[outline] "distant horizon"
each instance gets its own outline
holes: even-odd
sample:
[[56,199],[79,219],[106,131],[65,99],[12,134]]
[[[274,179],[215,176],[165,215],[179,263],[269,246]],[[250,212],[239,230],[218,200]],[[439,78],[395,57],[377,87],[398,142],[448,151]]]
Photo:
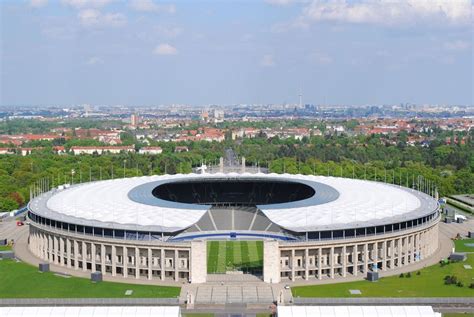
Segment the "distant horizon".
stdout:
[[[88,103],[80,104],[44,104],[30,105],[26,104],[22,105],[0,105],[0,108],[13,108],[17,107],[22,108],[46,108],[69,107],[82,107],[86,106],[97,107],[117,107],[139,108],[156,107],[179,106],[190,106],[194,108],[226,108],[245,105],[253,106],[257,106],[261,105],[266,106],[300,106],[297,102],[293,103],[244,103],[222,104],[213,103],[205,104],[192,104],[178,103],[156,104],[92,104]],[[371,104],[326,104],[306,102],[303,106],[309,105],[321,107],[354,107],[354,108],[390,106],[424,106],[447,107],[452,107],[473,108],[474,104],[461,104],[421,103],[419,104],[407,102],[391,103]]]
[[369,0],[324,0],[198,1],[194,2],[147,0],[116,1],[112,0],[8,0],[0,2],[2,22],[0,37],[0,106],[34,107],[83,105],[124,105],[130,107],[161,105],[191,105],[195,107],[214,105],[261,104],[299,104],[299,94],[303,93],[303,104],[356,106],[409,104],[462,106],[474,104],[473,21],[473,4],[471,0],[437,0],[435,5],[429,0],[403,0],[387,3]]

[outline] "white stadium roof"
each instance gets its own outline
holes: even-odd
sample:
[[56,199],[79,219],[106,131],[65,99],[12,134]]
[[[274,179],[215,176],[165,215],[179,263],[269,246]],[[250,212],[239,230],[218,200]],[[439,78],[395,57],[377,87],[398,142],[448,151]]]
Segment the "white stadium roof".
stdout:
[[431,306],[278,306],[278,317],[336,317],[340,316],[353,317],[441,317],[441,313],[434,312]]
[[[234,173],[218,174],[184,174],[140,177],[100,181],[75,185],[63,190],[56,189],[38,197],[31,202],[29,207],[35,213],[41,216],[61,221],[98,227],[173,232],[187,228],[198,222],[211,206],[177,203],[158,199],[152,195],[151,190],[159,184],[181,180],[218,179],[248,179],[302,182],[313,187],[316,193],[312,198],[288,203],[258,206],[269,219],[281,227],[295,231],[309,231],[364,227],[400,222],[425,216],[436,210],[438,202],[430,196],[408,188],[378,182],[331,177],[282,174],[240,174]],[[332,193],[332,199],[319,199],[318,195],[330,197]]]
[[38,306],[31,307],[0,307],[0,316],[5,317],[124,317],[177,317],[181,316],[180,310],[180,306],[53,306],[48,307]]

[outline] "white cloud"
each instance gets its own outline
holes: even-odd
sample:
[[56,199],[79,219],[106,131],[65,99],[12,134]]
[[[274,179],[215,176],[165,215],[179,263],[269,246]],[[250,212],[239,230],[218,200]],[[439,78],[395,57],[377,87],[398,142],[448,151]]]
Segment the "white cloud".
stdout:
[[467,41],[459,40],[455,40],[457,41],[446,42],[443,46],[446,50],[459,51],[465,50],[470,48],[470,43]]
[[262,58],[260,62],[260,66],[265,67],[271,67],[275,66],[275,63],[273,55],[269,54],[265,54]]
[[120,13],[108,13],[102,14],[99,10],[93,9],[85,9],[78,12],[78,17],[81,24],[86,27],[115,27],[124,25],[127,21],[125,16]]
[[91,57],[84,63],[87,65],[93,65],[100,64],[104,63],[103,59],[99,58],[101,57],[94,56],[92,57]]
[[471,19],[471,5],[470,0],[400,0],[396,1],[392,0],[363,0],[359,2],[353,2],[345,0],[313,0],[311,4],[304,9],[303,17],[310,20],[317,21],[329,21],[353,23],[361,23],[391,25],[399,25],[431,22],[444,23],[448,25],[457,25],[470,23]]
[[132,0],[130,3],[131,8],[137,11],[144,12],[166,13],[170,13],[171,14],[176,12],[176,9],[174,5],[170,4],[157,4],[152,0]]
[[114,0],[63,0],[61,1],[64,5],[68,5],[77,9],[90,8],[101,8],[107,5],[113,1]]
[[171,45],[166,43],[162,43],[162,44],[157,45],[153,51],[154,54],[159,55],[176,55],[178,52],[176,48]]
[[34,8],[40,8],[46,6],[48,4],[48,0],[30,0],[30,6]]

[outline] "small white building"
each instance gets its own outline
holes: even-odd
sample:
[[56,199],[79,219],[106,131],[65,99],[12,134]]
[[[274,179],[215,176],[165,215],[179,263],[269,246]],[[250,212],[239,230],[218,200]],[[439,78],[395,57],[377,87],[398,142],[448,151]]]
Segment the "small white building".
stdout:
[[100,154],[107,153],[117,154],[121,152],[134,152],[135,150],[134,146],[74,146],[70,148],[72,149],[71,150],[74,155],[87,154],[91,154],[89,155],[96,153],[100,155]]
[[143,147],[137,152],[140,154],[149,154],[154,155],[161,154],[162,152],[162,148],[160,147]]

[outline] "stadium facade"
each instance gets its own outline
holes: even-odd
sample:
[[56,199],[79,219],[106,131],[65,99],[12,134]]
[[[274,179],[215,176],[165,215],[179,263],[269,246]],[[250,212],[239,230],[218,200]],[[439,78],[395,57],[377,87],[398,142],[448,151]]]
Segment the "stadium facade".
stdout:
[[207,277],[207,239],[258,239],[264,241],[263,281],[271,283],[284,281],[333,279],[361,275],[374,270],[389,271],[430,257],[438,249],[438,225],[440,214],[437,198],[410,188],[379,182],[331,177],[281,174],[218,173],[214,174],[185,174],[127,178],[62,186],[37,194],[28,205],[30,224],[29,248],[36,256],[45,261],[80,271],[101,272],[105,275],[127,278],[198,283],[205,282]]

